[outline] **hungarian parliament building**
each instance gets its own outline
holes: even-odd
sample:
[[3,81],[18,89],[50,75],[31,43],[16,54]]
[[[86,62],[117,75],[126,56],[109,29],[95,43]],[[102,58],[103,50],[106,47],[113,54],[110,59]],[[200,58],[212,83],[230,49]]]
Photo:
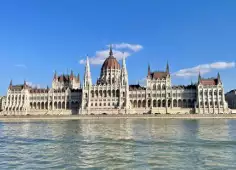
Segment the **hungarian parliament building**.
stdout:
[[148,65],[146,80],[146,85],[142,86],[138,84],[130,85],[128,79],[128,73],[125,58],[123,58],[121,66],[113,55],[112,47],[108,55],[102,66],[100,76],[95,84],[92,83],[92,78],[90,70],[90,64],[87,56],[83,80],[80,80],[80,76],[76,75],[72,72],[68,75],[60,75],[54,74],[51,88],[37,88],[29,86],[26,82],[20,85],[13,85],[12,81],[10,82],[6,97],[2,114],[11,115],[86,115],[109,114],[226,114],[231,113],[225,100],[223,85],[219,74],[214,78],[205,79],[199,74],[197,83],[184,86],[176,86],[172,85],[168,62],[164,71],[152,71]]

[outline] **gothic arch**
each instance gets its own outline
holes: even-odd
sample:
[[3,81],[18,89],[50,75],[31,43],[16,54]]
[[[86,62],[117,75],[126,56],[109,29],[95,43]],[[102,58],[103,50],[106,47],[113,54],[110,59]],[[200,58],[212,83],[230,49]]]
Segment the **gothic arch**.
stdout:
[[177,107],[177,100],[175,98],[173,101],[173,107]]
[[37,109],[40,109],[40,102],[38,102],[37,105]]
[[42,111],[44,108],[44,103],[42,101],[41,106]]
[[107,97],[107,93],[105,89],[103,92],[103,97]]
[[45,108],[48,109],[48,102],[45,103]]
[[162,90],[165,90],[166,88],[164,84],[162,86]]
[[111,97],[111,90],[108,90],[108,96]]
[[58,109],[61,109],[62,107],[61,102],[58,102]]
[[171,100],[169,98],[168,103],[168,107],[171,107]]
[[141,100],[138,100],[138,108],[142,107],[141,106]]
[[149,98],[148,103],[148,107],[151,107],[151,100]]
[[158,103],[158,107],[161,107],[161,100],[159,98]]
[[183,99],[183,105],[182,103],[183,107],[183,108],[187,108],[187,103],[186,99]]
[[156,86],[157,85],[153,84],[153,90],[156,90]]
[[146,100],[143,100],[142,104],[142,108],[143,106],[145,109],[146,105]]
[[180,98],[178,101],[178,107],[182,107],[182,102]]
[[58,109],[58,107],[57,102],[54,102],[54,109]]
[[99,97],[102,97],[102,90],[99,90]]
[[65,109],[65,102],[62,102],[62,109]]
[[166,99],[162,100],[162,107],[166,107],[166,100],[164,100]]
[[116,93],[116,97],[119,97],[119,90],[117,88]]
[[137,100],[134,100],[133,105],[134,103],[134,108],[138,107],[137,106]]
[[153,107],[157,107],[157,103],[156,100],[153,100]]

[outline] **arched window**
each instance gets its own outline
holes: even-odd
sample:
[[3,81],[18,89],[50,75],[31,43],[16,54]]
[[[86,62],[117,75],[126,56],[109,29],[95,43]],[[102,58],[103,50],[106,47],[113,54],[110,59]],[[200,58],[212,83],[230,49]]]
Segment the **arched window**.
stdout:
[[153,100],[153,107],[157,107],[157,103],[156,100]]
[[165,90],[166,88],[164,84],[162,86],[162,90]]
[[138,102],[138,106],[140,109],[141,105],[141,100],[139,100]]
[[95,91],[91,90],[92,97],[94,97],[94,92]]
[[153,90],[156,90],[156,85],[154,83],[153,88]]

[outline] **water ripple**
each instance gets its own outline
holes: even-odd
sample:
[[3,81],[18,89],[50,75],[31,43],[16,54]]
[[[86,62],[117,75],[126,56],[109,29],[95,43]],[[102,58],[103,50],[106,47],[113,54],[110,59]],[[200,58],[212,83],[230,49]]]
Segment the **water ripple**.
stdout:
[[88,169],[182,169],[236,169],[235,161],[236,159],[236,120],[183,120],[133,119],[110,119],[108,120],[88,120],[56,121],[46,121],[38,122],[31,121],[4,123],[0,121],[0,169],[18,169],[22,170],[33,169],[67,169],[74,170],[83,168]]

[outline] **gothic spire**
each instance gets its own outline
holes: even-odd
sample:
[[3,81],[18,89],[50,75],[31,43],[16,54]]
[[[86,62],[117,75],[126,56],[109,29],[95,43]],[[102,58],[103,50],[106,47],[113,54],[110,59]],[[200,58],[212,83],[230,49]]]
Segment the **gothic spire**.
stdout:
[[169,75],[169,65],[167,60],[166,71]]
[[70,79],[73,80],[74,75],[72,70],[71,69]]
[[201,80],[201,75],[199,70],[198,81],[199,84]]
[[148,64],[148,76],[152,75],[151,74],[150,64]]
[[110,46],[109,56],[113,56],[112,45],[111,43]]
[[127,69],[126,68],[126,63],[124,53],[123,54],[122,64],[123,68]]
[[220,74],[219,71],[217,75],[218,83],[221,82]]
[[89,60],[88,56],[87,56],[85,69],[84,80],[84,85],[85,87],[89,85],[92,85],[92,82],[90,69]]
[[28,87],[27,86],[26,80],[24,80],[24,88]]
[[58,79],[57,78],[57,72],[55,70],[54,75],[54,80]]
[[12,87],[12,80],[11,80],[9,85],[9,89],[13,88]]

